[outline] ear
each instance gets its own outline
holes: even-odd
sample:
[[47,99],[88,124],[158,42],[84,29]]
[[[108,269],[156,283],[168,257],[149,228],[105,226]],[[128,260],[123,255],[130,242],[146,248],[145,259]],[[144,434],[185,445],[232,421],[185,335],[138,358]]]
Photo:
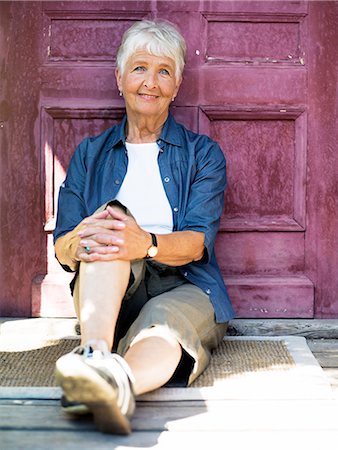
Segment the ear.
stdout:
[[116,68],[115,71],[115,76],[117,84],[119,91],[122,91],[122,76],[118,68]]
[[176,97],[178,92],[183,79],[181,76],[176,83],[174,94],[174,97]]

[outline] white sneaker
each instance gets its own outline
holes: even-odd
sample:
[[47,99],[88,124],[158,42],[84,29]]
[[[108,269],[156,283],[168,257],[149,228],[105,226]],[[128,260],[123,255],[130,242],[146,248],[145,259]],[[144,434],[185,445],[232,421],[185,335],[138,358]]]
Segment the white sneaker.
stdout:
[[91,412],[94,416],[94,420],[99,430],[106,433],[128,434],[132,431],[130,421],[135,409],[135,401],[133,391],[133,376],[129,367],[124,359],[118,355],[110,353],[105,342],[101,342],[100,350],[93,350],[89,343],[84,346],[77,347],[70,353],[61,357],[56,363],[55,377],[58,383],[62,388],[67,402],[73,407],[73,411],[69,408],[69,412],[74,412],[74,402],[83,412]]

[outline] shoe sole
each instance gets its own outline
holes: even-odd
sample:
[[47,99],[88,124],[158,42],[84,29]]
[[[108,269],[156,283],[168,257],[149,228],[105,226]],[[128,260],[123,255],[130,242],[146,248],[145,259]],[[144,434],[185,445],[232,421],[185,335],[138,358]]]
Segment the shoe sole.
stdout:
[[102,432],[106,433],[126,435],[131,433],[131,425],[127,417],[122,414],[117,404],[115,391],[96,371],[82,361],[82,358],[75,355],[66,355],[58,360],[56,364],[55,376],[58,383],[63,390],[68,400],[72,402],[77,402],[86,405],[94,417],[94,421],[98,429]]
[[81,403],[67,406],[63,406],[61,402],[61,406],[62,410],[68,414],[77,415],[81,416],[82,415],[87,415],[91,413],[87,406]]

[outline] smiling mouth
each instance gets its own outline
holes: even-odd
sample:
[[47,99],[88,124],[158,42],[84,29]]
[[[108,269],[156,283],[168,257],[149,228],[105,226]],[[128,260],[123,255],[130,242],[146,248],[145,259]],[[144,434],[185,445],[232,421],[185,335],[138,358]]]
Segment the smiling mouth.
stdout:
[[160,97],[156,95],[154,95],[148,94],[142,93],[138,94],[138,95],[146,99],[156,99]]

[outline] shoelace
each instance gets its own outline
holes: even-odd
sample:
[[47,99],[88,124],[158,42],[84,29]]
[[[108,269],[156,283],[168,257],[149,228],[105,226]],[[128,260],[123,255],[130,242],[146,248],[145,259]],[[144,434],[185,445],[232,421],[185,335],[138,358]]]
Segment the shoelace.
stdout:
[[74,349],[73,352],[77,354],[79,354],[83,356],[87,359],[88,358],[92,358],[94,355],[95,352],[95,357],[98,357],[100,355],[106,355],[106,356],[110,355],[110,353],[107,345],[105,341],[101,340],[90,340],[84,345],[79,346]]

